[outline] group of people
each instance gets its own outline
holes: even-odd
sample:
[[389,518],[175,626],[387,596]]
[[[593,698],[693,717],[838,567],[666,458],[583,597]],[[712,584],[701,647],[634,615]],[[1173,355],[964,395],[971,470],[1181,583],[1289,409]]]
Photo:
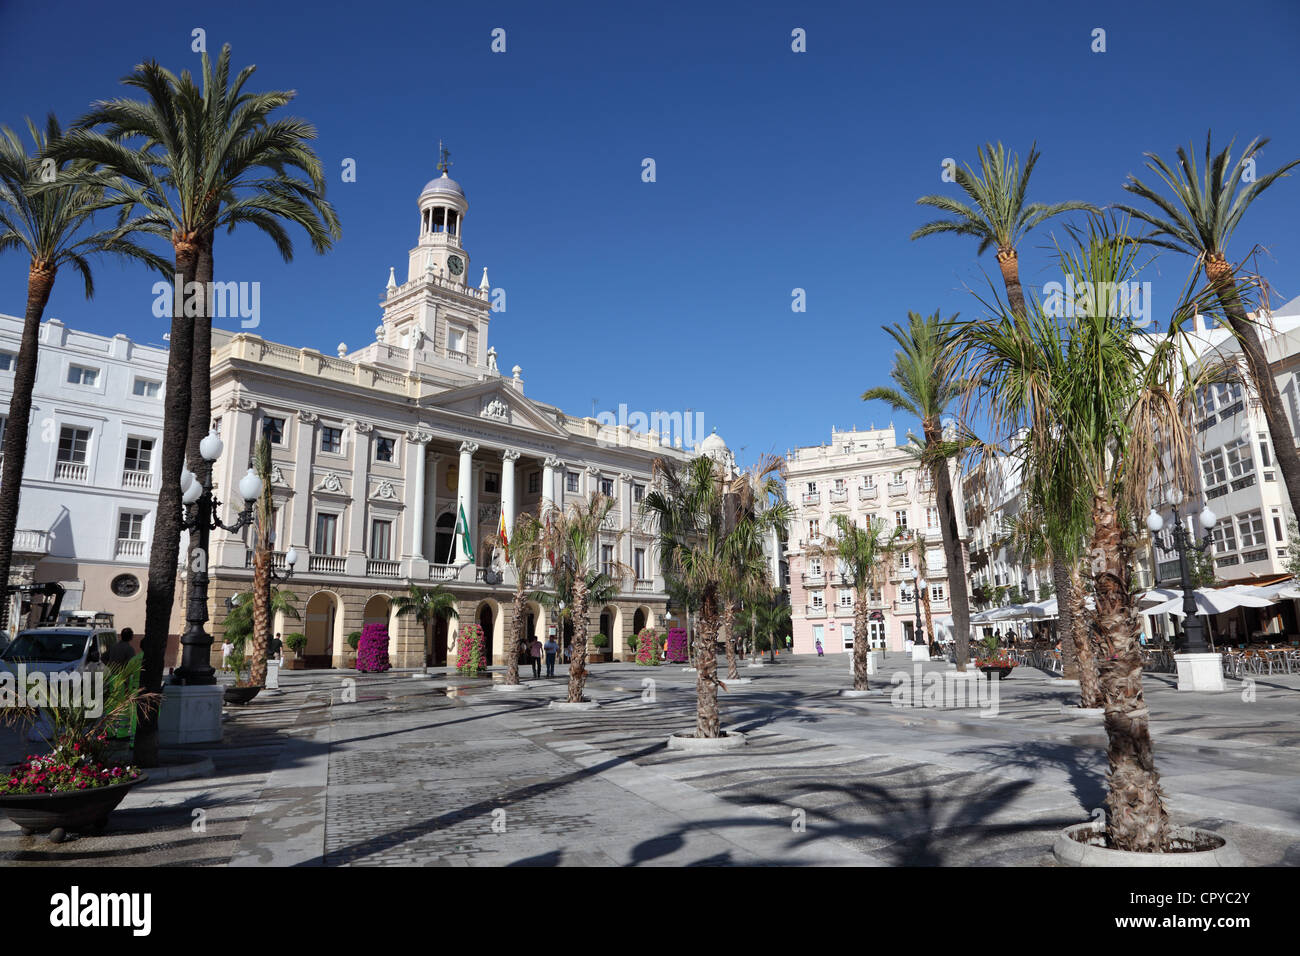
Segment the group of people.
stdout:
[[[282,660],[283,642],[278,631],[273,638],[267,643],[266,656],[267,660]],[[234,649],[233,643],[227,638],[223,641],[222,650],[222,667],[226,669],[230,657]]]
[[[554,668],[559,648],[554,636],[549,636],[544,644],[535,637],[528,647],[528,652],[532,668],[533,679],[541,678],[541,664],[544,656],[546,669],[545,677],[550,678],[554,677]],[[571,644],[566,642],[564,649],[564,661],[567,662],[571,657]]]

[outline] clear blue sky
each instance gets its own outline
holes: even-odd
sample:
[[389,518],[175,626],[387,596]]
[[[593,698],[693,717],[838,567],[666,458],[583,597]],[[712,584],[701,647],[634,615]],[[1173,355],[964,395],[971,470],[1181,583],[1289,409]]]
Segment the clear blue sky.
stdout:
[[[177,70],[198,65],[189,32],[202,26],[211,52],[230,42],[236,65],[257,64],[251,89],[297,89],[290,111],[315,123],[344,239],[323,258],[303,244],[293,265],[284,265],[267,240],[252,231],[218,239],[217,278],[261,282],[263,336],[324,351],[371,342],[390,265],[402,279],[417,227],[416,196],[435,170],[438,139],[446,141],[470,204],[464,232],[475,282],[485,264],[509,305],[491,324],[502,367],[523,365],[529,395],[583,415],[592,409],[699,410],[742,457],[828,440],[830,427],[889,422],[887,408],[858,399],[864,389],[886,381],[892,348],[880,325],[903,321],[908,310],[975,313],[971,290],[999,280],[992,252],[977,260],[974,242],[956,237],[907,238],[928,216],[915,197],[958,189],[939,180],[943,158],[974,162],[976,145],[999,139],[1024,154],[1036,139],[1043,154],[1032,181],[1031,199],[1121,202],[1121,184],[1149,149],[1171,158],[1179,143],[1271,136],[1262,169],[1300,156],[1300,89],[1295,74],[1300,8],[1293,0],[1258,0],[1240,11],[1209,2],[809,4],[328,3],[226,2],[197,13],[155,0],[132,0],[127,11],[98,1],[27,4],[0,0],[0,122],[12,127],[52,109],[69,123],[93,100],[122,94],[118,79],[147,57]],[[73,275],[60,276],[47,314],[77,328],[159,342],[165,330],[151,314],[153,275],[107,261],[99,266],[97,298],[87,303]],[[1268,277],[1284,301],[1300,293],[1300,175],[1276,184],[1242,226],[1228,253],[1240,259],[1256,242],[1269,248]],[[23,314],[26,262],[0,256],[0,312]],[[1022,281],[1032,289],[1051,279],[1044,228],[1022,250]],[[1189,263],[1168,255],[1159,276],[1177,288]],[[806,29],[808,53],[791,52],[791,30]],[[357,183],[339,182],[345,157],[357,160]],[[507,53],[491,53],[491,30],[506,29]],[[644,157],[657,161],[657,183],[640,181]],[[806,289],[807,313],[791,313],[791,292]],[[1089,50],[1094,27],[1106,29],[1106,53]]]

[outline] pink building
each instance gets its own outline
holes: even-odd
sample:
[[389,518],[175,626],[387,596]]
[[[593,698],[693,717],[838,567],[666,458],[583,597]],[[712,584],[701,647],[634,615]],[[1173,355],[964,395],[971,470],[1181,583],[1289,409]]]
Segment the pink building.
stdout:
[[[898,446],[892,425],[883,429],[832,431],[831,444],[794,449],[786,459],[787,494],[795,513],[788,531],[789,579],[795,653],[815,653],[818,639],[828,654],[851,650],[856,639],[863,637],[874,647],[900,652],[913,635],[916,620],[914,594],[918,579],[928,592],[935,633],[942,640],[950,630],[950,585],[946,571],[938,509],[932,484],[905,446]],[[831,555],[809,555],[809,544],[825,545],[835,514],[843,514],[862,527],[872,518],[922,538],[927,543],[922,560],[900,553],[884,571],[882,587],[869,595],[870,620],[867,635],[854,634],[854,591]],[[954,503],[961,538],[967,538],[959,474],[952,464]]]

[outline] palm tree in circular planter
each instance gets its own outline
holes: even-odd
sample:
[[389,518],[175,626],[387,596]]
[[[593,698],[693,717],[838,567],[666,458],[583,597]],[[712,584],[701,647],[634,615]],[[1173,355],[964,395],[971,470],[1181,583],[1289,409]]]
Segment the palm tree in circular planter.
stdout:
[[430,637],[430,628],[437,619],[447,620],[457,613],[456,596],[439,584],[429,589],[411,583],[407,594],[396,597],[393,602],[398,616],[413,616],[422,627],[427,648]]

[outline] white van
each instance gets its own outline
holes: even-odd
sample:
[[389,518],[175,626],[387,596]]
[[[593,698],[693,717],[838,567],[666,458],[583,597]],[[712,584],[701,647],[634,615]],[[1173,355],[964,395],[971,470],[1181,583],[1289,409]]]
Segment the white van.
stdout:
[[0,666],[12,671],[18,663],[24,664],[27,673],[42,672],[47,673],[97,671],[102,670],[112,648],[117,642],[117,633],[112,628],[94,627],[57,626],[22,630],[0,654]]

